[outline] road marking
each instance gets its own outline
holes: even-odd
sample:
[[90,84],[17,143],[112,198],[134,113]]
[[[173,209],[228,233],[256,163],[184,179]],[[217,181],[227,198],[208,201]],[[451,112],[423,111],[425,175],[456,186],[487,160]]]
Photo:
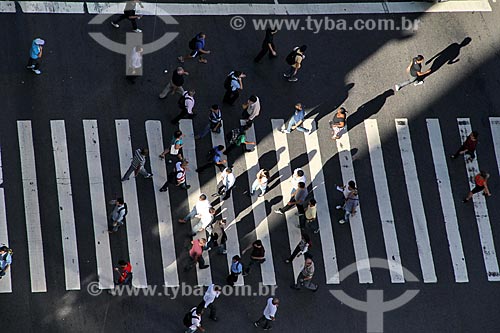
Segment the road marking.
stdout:
[[92,214],[94,234],[96,262],[98,275],[99,289],[109,289],[114,288],[113,275],[113,267],[110,248],[108,229],[108,217],[106,211],[106,202],[104,188],[104,182],[101,165],[101,156],[99,142],[97,120],[83,120],[87,165],[89,180],[89,186],[92,209]]
[[496,159],[498,170],[498,175],[500,175],[500,117],[490,117],[489,120],[490,120],[490,124],[492,135],[493,143]]
[[65,277],[66,290],[80,290],[80,278],[78,254],[73,204],[73,192],[72,190],[68,155],[66,133],[64,120],[50,120],[52,140],[58,198],[59,212],[61,227],[62,244],[64,261]]
[[15,3],[14,1],[1,1],[0,4],[0,12],[3,13],[14,13],[16,12]]
[[[130,261],[133,268],[134,277],[132,283],[135,288],[144,288],[148,287],[144,256],[141,226],[135,177],[131,176],[129,180],[122,182],[122,187],[124,200],[127,204],[128,211],[125,228],[127,233],[128,248]],[[120,119],[115,121],[115,125],[120,163],[120,175],[124,175],[130,166],[135,150],[132,146],[128,120]]]
[[[372,278],[366,241],[361,211],[361,203],[357,209],[357,213],[350,216],[350,224],[357,267],[358,269],[359,283],[373,283]],[[355,181],[355,177],[352,159],[349,137],[348,133],[346,133],[340,137],[336,142],[342,175],[343,180],[343,184],[347,184],[351,180]]]
[[391,279],[391,283],[405,283],[402,267],[398,241],[392,207],[384,161],[379,132],[376,119],[367,119],[364,122],[368,145],[371,164],[377,200],[384,240]]
[[[4,187],[3,168],[1,156],[1,145],[0,147],[0,245],[4,245],[8,246],[9,244],[8,231],[6,213],[5,198]],[[0,283],[0,293],[12,293],[11,276],[12,265],[7,271],[5,275],[2,279]]]
[[[481,242],[482,248],[483,258],[488,277],[488,281],[500,281],[500,275],[499,268],[496,256],[496,252],[490,222],[488,211],[485,198],[481,193],[473,195],[473,203]],[[467,161],[465,155],[464,157],[471,191],[475,186],[475,182],[474,178],[478,174],[480,169],[476,158],[471,162]],[[468,118],[457,118],[461,141],[464,142],[469,134],[472,132],[470,121]]]
[[27,13],[45,13],[68,14],[85,14],[84,6],[84,2],[67,2],[45,1],[17,1],[21,8],[22,12]]
[[468,282],[468,276],[466,262],[463,250],[461,238],[457,219],[452,189],[449,176],[446,159],[446,155],[443,144],[441,132],[438,119],[426,119],[430,144],[437,182],[444,220],[444,224],[446,229],[450,253],[455,276],[455,281],[461,283]]
[[[158,233],[160,241],[164,279],[164,286],[169,287],[179,286],[179,280],[177,266],[177,258],[174,243],[172,210],[170,202],[170,192],[173,186],[170,186],[168,190],[164,192],[160,192],[159,190],[167,180],[167,171],[165,167],[165,161],[158,157],[159,153],[164,150],[161,125],[161,121],[151,120],[147,120],[145,125],[150,159],[151,171],[154,175],[153,179],[153,183],[158,219]],[[174,187],[173,191],[178,191]]]
[[414,156],[412,146],[409,128],[407,119],[395,119],[395,122],[405,177],[414,228],[415,232],[418,251],[422,270],[423,279],[425,283],[433,283],[437,282],[437,277],[435,271],[432,253],[425,214]]
[[[191,172],[186,172],[186,182],[191,185],[191,188],[187,190],[188,193],[189,209],[191,211],[199,199],[201,193],[201,189],[197,172],[194,171],[197,169],[197,164],[193,126],[192,120],[181,119],[179,123],[179,128],[185,136],[183,140],[183,150],[184,158],[189,161],[190,168]],[[200,285],[209,286],[212,282],[211,272],[210,269],[199,269],[196,263],[198,283]],[[207,266],[209,263],[209,258],[208,251],[203,251],[203,257]],[[195,218],[191,220],[191,228],[187,231],[191,234],[191,229],[197,222]],[[193,240],[201,238],[200,233],[198,233],[193,239]],[[170,139],[169,142],[168,147],[170,147]]]
[[39,205],[38,190],[36,174],[36,168],[32,132],[31,121],[18,121],[17,123],[20,154],[24,201],[29,261],[32,292],[47,292],[44,257]]

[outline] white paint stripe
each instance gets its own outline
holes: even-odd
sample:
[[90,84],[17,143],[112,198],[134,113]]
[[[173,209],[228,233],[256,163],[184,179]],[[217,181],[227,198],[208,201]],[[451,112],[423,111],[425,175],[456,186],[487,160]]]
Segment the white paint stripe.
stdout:
[[434,265],[428,232],[424,208],[412,146],[409,128],[407,119],[395,119],[396,126],[400,150],[403,166],[413,222],[418,250],[422,271],[424,283],[433,283],[437,282],[437,277],[435,271]]
[[153,181],[158,219],[158,229],[162,258],[164,281],[164,286],[169,287],[179,286],[179,280],[177,266],[177,259],[175,251],[172,218],[171,214],[172,210],[170,202],[170,191],[174,191],[173,196],[179,190],[170,186],[167,192],[159,192],[159,190],[167,180],[167,172],[165,166],[165,161],[158,157],[159,153],[163,151],[163,142],[161,125],[160,121],[152,120],[146,121],[146,130],[151,168],[151,172],[154,174]]
[[[228,200],[224,201],[223,207],[225,207],[223,216],[225,216],[227,220],[226,228],[225,231],[227,235],[226,247],[227,253],[228,268],[228,272],[230,272],[230,267],[232,263],[232,257],[235,255],[240,255],[240,247],[238,237],[237,228],[237,224],[235,220],[235,215],[233,201],[234,193],[233,191],[231,196]],[[224,132],[222,128],[219,134],[211,132],[212,146],[222,145],[225,146],[224,137]],[[234,285],[244,285],[244,279],[241,273]],[[217,166],[214,166],[217,177],[217,181],[219,181],[220,172]],[[237,172],[239,170],[233,170],[233,172]],[[235,173],[236,177],[239,174]]]
[[17,121],[21,166],[24,200],[26,225],[31,283],[32,292],[47,292],[46,283],[45,268],[39,206],[38,190],[36,174],[36,168],[33,141],[31,121]]
[[[6,214],[5,197],[4,189],[3,182],[4,184],[3,171],[3,166],[1,156],[1,145],[0,148],[0,245],[9,245],[8,231]],[[0,293],[12,293],[11,276],[12,265],[7,271],[5,275],[0,282]]]
[[455,276],[455,281],[461,283],[468,282],[468,276],[466,262],[463,250],[456,213],[452,189],[449,176],[441,132],[438,119],[426,119],[432,155],[443,214],[444,220],[444,224],[446,229],[450,253]]
[[[184,158],[189,161],[190,171],[186,173],[186,182],[191,185],[191,188],[187,190],[188,194],[189,210],[193,209],[201,194],[200,185],[197,172],[194,171],[197,169],[197,161],[196,156],[194,135],[192,120],[182,119],[179,123],[179,128],[185,136],[183,140],[183,150]],[[198,285],[209,286],[212,282],[211,272],[210,269],[199,269],[197,263],[196,267],[197,271]],[[209,263],[209,256],[207,251],[203,251],[203,257],[207,266]],[[191,228],[197,223],[196,218],[191,220],[191,226],[187,232],[191,234]],[[198,233],[192,240],[200,238],[201,233]],[[170,143],[170,139],[166,142]],[[169,143],[168,147],[170,147]]]
[[[125,227],[127,234],[129,256],[133,271],[134,276],[132,282],[134,287],[139,288],[147,288],[147,279],[144,256],[141,226],[135,178],[132,175],[128,181],[122,182],[123,198],[127,204],[128,212]],[[124,175],[130,166],[132,161],[134,148],[132,146],[128,120],[115,120],[115,124],[120,164],[120,175]]]
[[492,9],[487,0],[477,1],[463,1],[451,1],[439,3],[411,2],[388,2],[386,3],[389,13],[416,13],[425,12],[429,13],[450,12],[490,12]]
[[490,124],[492,135],[493,143],[496,159],[498,170],[498,175],[500,175],[500,117],[490,117]]
[[[372,278],[364,229],[361,212],[361,203],[357,209],[357,213],[350,216],[350,224],[353,241],[354,250],[357,264],[359,279],[359,283],[373,283]],[[345,133],[340,139],[336,140],[337,147],[343,180],[343,184],[347,184],[351,180],[355,181],[355,177],[351,153],[350,141],[348,133]]]
[[[283,120],[272,119],[273,134],[278,170],[280,177],[280,185],[283,201],[278,205],[282,207],[287,204],[291,196],[292,186],[291,182],[292,178],[292,172],[290,162],[291,161],[288,147],[287,134],[280,131],[284,123]],[[293,251],[301,239],[301,234],[300,229],[295,226],[299,223],[299,218],[294,214],[298,211],[295,208],[287,210],[285,214],[289,241],[290,251]],[[296,278],[299,274],[303,265],[304,257],[299,257],[292,261],[293,271],[293,277]]]
[[339,284],[338,263],[332,227],[330,212],[328,208],[323,206],[329,202],[327,195],[325,180],[323,170],[323,166],[320,151],[318,132],[316,130],[316,124],[310,119],[306,119],[305,124],[306,128],[311,128],[312,133],[305,137],[306,147],[308,155],[311,182],[314,189],[314,197],[317,202],[317,218],[319,226],[323,257],[326,280],[326,284]]
[[0,12],[5,13],[14,13],[16,12],[15,3],[14,1],[1,1],[0,4]]
[[65,125],[64,120],[50,120],[53,150],[58,198],[59,212],[61,227],[62,244],[64,261],[65,277],[66,290],[80,290],[80,278],[78,254],[73,204],[73,196],[71,182],[67,144]]
[[[500,274],[496,254],[495,246],[491,228],[489,216],[485,198],[481,192],[474,195],[473,198],[474,209],[480,237],[484,263],[487,273],[488,281],[500,281]],[[478,174],[480,169],[476,158],[471,162],[467,161],[465,155],[464,157],[471,191],[475,186],[475,182],[474,178]],[[467,118],[457,118],[457,121],[460,133],[461,142],[465,141],[467,137],[472,131],[470,120]]]
[[25,13],[46,13],[69,14],[84,14],[84,2],[66,2],[44,1],[18,1],[22,11]]
[[[269,229],[264,197],[252,196],[252,211],[254,216],[255,230],[257,239],[260,239],[266,252],[265,255],[266,260],[261,266],[262,281],[263,285],[276,285],[276,281],[272,251],[271,247]],[[248,152],[244,154],[245,163],[248,176],[249,184],[252,184],[256,174],[260,170],[257,146],[255,146],[252,152]],[[256,142],[256,138],[254,128],[255,125],[246,131],[247,141],[251,141]]]
[[390,274],[392,283],[405,283],[402,267],[398,241],[392,207],[384,161],[379,132],[376,119],[367,119],[364,122],[368,145],[373,176],[377,199],[378,206],[386,251]]
[[99,285],[99,289],[110,289],[114,287],[113,276],[113,267],[111,255],[108,228],[108,217],[106,211],[106,202],[104,190],[104,182],[101,165],[101,156],[99,142],[97,120],[83,120],[87,165],[89,180],[89,186],[92,209],[96,261]]

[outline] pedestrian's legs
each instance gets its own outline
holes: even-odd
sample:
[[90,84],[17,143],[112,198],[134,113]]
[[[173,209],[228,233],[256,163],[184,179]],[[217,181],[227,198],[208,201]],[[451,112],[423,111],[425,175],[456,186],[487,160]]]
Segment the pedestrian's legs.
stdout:
[[298,212],[299,216],[303,216],[305,214],[305,210],[303,204],[296,204],[296,205]]
[[150,174],[143,166],[139,169],[139,175],[140,173],[143,177],[148,178]]
[[283,206],[285,207],[279,208],[280,212],[284,214],[285,212],[289,210],[292,206],[293,205],[290,205],[286,204],[288,205]]
[[264,326],[263,324],[263,329],[271,329],[272,327],[272,321],[264,317],[265,321]]
[[259,186],[259,182],[258,179],[255,179],[253,183],[252,182],[252,186],[251,189],[250,194],[253,195]]
[[230,103],[231,99],[232,91],[231,89],[227,89],[225,93],[223,98],[223,102],[228,103]]
[[210,313],[209,317],[212,319],[218,318],[216,316],[216,308],[213,302],[209,304],[208,308],[210,309]]
[[263,314],[254,324],[257,326],[260,326],[264,324],[263,328],[267,327],[265,325],[267,320]]
[[183,220],[188,221],[190,221],[197,213],[196,206],[194,206],[192,210],[191,209],[190,213],[185,216]]
[[257,262],[253,259],[250,259],[250,260],[247,266],[244,271],[245,275],[248,275],[251,269],[251,266],[255,263]]
[[28,62],[27,67],[28,69],[32,69],[34,70],[39,69],[39,63],[38,59],[34,59],[30,57]]
[[205,266],[205,262],[203,257],[204,256],[200,255],[197,260],[198,262],[198,267],[201,268]]
[[226,189],[224,197],[223,196],[222,200],[226,200],[230,198],[232,189],[235,186],[231,187],[228,189]]
[[226,149],[224,153],[226,154],[224,155],[227,155],[237,146],[234,144],[229,144],[229,145]]
[[296,129],[299,131],[303,132],[307,132],[306,133],[310,131],[302,126],[298,126]]
[[349,210],[345,210],[344,218],[345,222],[349,222],[349,219],[351,215],[351,212]]
[[185,109],[182,109],[178,115],[172,119],[171,123],[174,124],[178,123],[180,119],[184,118],[188,113],[187,112]]
[[210,131],[210,123],[208,123],[199,134],[196,134],[195,137],[196,139],[200,139],[206,136]]
[[315,218],[309,221],[306,221],[306,226],[311,229],[315,233],[319,232],[319,226],[317,218]]
[[294,260],[297,255],[300,251],[300,247],[297,245],[290,256],[287,260],[290,262]]
[[189,255],[189,260],[187,265],[185,266],[184,271],[188,271],[191,270],[196,263],[194,258],[190,256]]
[[203,227],[203,223],[201,221],[197,223],[192,229],[192,233],[193,235],[197,234],[199,230]]
[[416,81],[418,77],[416,77],[410,76],[409,80],[406,81],[398,85],[400,89]]
[[131,166],[130,164],[130,166],[125,174],[122,178],[121,180],[123,181],[128,180],[130,176],[135,169],[132,164]]
[[292,125],[293,127],[296,123],[293,117],[292,117],[289,122],[288,124],[287,131],[287,132],[291,132],[292,128]]
[[118,19],[119,20],[113,21],[112,22],[116,24],[123,20],[128,18],[128,16],[124,14],[121,14]]
[[171,95],[172,91],[173,86],[171,80],[166,86],[161,93],[160,92],[159,98],[166,98],[170,93]]
[[137,22],[135,18],[131,19],[129,18],[130,21],[132,25],[133,30],[137,30],[138,29]]
[[291,66],[290,66],[288,70],[285,74],[285,77],[289,78],[293,77],[295,72],[295,68]]
[[269,50],[268,46],[266,45],[264,48],[263,46],[261,50],[258,54],[254,59],[254,62],[259,62],[265,55]]

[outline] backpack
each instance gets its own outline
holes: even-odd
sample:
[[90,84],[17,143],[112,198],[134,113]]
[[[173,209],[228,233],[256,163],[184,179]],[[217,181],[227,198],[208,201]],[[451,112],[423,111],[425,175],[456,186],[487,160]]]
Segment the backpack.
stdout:
[[183,319],[183,323],[185,327],[190,327],[192,324],[192,319],[194,318],[198,318],[198,316],[194,315],[193,314],[193,310],[194,312],[195,308],[190,311],[186,313]]
[[231,90],[231,84],[234,79],[233,75],[234,73],[234,71],[233,71],[229,73],[225,79],[224,84],[224,88],[227,90]]
[[12,258],[13,254],[13,250],[10,248],[4,245],[3,246],[7,247],[6,253],[2,256],[2,260],[5,260],[6,259],[7,255],[11,255]]
[[231,135],[229,141],[230,144],[236,144],[236,143],[240,137],[240,136],[244,134],[241,132],[239,128],[235,128],[237,129],[233,129],[230,134]]
[[298,54],[299,47],[295,47],[287,56],[285,59],[287,63],[287,64],[291,65],[295,64],[295,59]]
[[189,42],[188,47],[189,45],[189,49],[194,50],[196,50],[196,43],[198,40],[198,35],[196,35],[196,36],[192,38]]

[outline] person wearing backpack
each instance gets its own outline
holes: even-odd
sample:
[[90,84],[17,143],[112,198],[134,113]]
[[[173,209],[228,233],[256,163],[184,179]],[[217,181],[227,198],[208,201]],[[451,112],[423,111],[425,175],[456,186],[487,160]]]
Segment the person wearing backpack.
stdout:
[[229,146],[224,152],[227,156],[234,148],[238,146],[242,149],[243,153],[252,151],[251,149],[247,149],[246,146],[248,144],[252,145],[256,145],[256,142],[248,141],[246,139],[246,131],[251,127],[248,124],[235,129],[228,133],[226,138],[229,142]]
[[246,75],[240,71],[231,71],[226,77],[224,83],[224,87],[226,91],[223,98],[223,102],[233,106],[235,102],[239,97],[240,90],[243,90],[243,83],[242,79],[246,77]]
[[13,251],[9,248],[7,246],[3,246],[1,247],[0,248],[0,279],[4,276],[9,269],[11,264],[12,264],[12,255]]
[[305,52],[307,48],[306,44],[301,46],[293,48],[286,58],[286,62],[290,67],[288,71],[283,74],[284,77],[288,79],[289,82],[295,82],[299,79],[295,76],[300,68],[301,68],[302,62],[305,57]]
[[200,332],[204,332],[205,330],[201,325],[202,315],[204,311],[204,306],[197,306],[199,307],[194,307],[187,313],[185,315],[183,319],[183,323],[186,328],[185,333],[193,333],[199,330]]
[[188,45],[191,51],[190,53],[184,56],[180,56],[176,59],[183,64],[186,59],[191,59],[199,57],[198,62],[207,64],[207,60],[202,56],[211,53],[211,51],[205,49],[205,44],[206,34],[200,32],[194,37],[190,40]]
[[127,205],[124,201],[123,198],[120,197],[115,200],[110,201],[110,204],[114,205],[114,208],[110,216],[110,224],[108,232],[111,234],[117,232],[119,228],[123,225],[124,225],[126,216],[128,213],[128,209]]
[[180,119],[186,118],[191,119],[195,117],[196,115],[193,110],[195,103],[194,94],[195,96],[195,90],[191,89],[192,90],[187,91],[182,95],[178,101],[178,105],[181,111],[180,112],[171,122],[174,125],[178,123]]

